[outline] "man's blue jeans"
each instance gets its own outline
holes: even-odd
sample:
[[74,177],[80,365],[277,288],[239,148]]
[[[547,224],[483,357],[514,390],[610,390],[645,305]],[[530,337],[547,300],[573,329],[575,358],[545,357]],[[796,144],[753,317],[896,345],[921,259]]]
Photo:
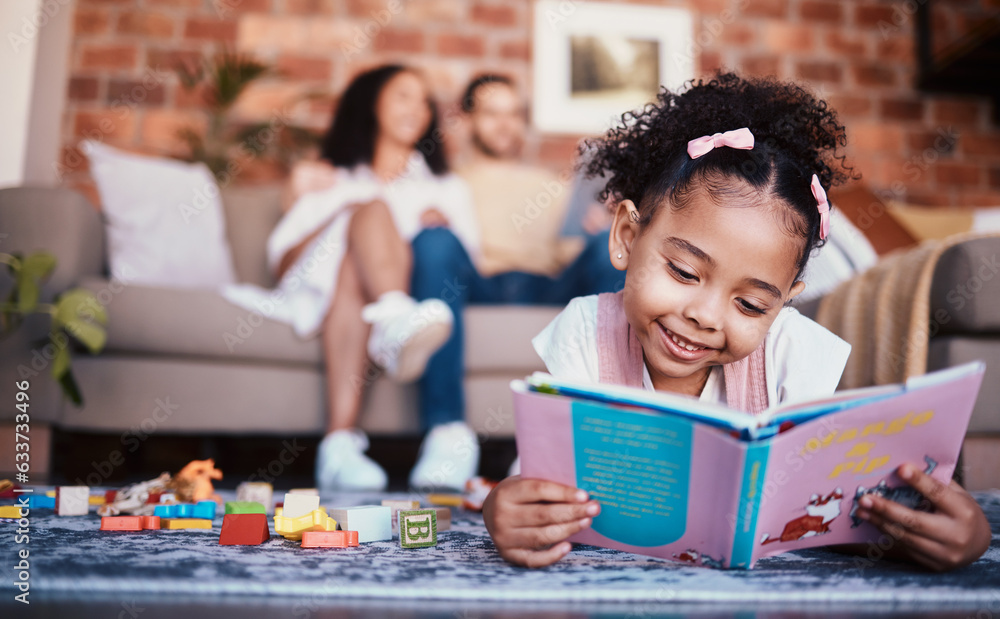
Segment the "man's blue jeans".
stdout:
[[421,232],[412,242],[413,258],[411,293],[416,299],[441,298],[452,308],[455,320],[452,336],[430,360],[420,383],[420,413],[426,429],[464,418],[465,401],[463,385],[464,371],[463,359],[464,341],[463,308],[469,304],[511,304],[566,305],[573,297],[620,290],[624,284],[625,273],[614,268],[611,264],[608,252],[608,232],[588,237],[585,248],[574,262],[555,278],[524,272],[510,272],[484,277],[479,274],[461,243],[448,228],[431,228]]

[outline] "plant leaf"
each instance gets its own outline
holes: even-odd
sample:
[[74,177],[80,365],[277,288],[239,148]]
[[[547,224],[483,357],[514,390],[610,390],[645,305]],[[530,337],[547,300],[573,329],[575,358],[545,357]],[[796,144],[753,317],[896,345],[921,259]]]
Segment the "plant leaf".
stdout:
[[65,346],[59,346],[56,342],[54,337],[50,334],[50,340],[56,351],[52,363],[51,375],[57,380],[61,378],[63,374],[69,371],[71,362],[71,354],[69,350],[69,343],[67,342]]
[[64,323],[64,327],[68,333],[87,347],[90,352],[96,354],[102,350],[106,342],[106,331],[100,326],[88,321],[78,319],[74,319]]
[[75,288],[61,294],[56,303],[56,318],[63,324],[68,324],[71,320],[78,319],[92,320],[102,324],[107,324],[107,314],[104,307],[93,293],[83,288]]
[[30,313],[34,310],[38,303],[39,293],[39,287],[34,279],[23,270],[18,273],[17,280],[17,308],[20,313],[25,314]]
[[27,273],[39,281],[48,277],[55,268],[57,260],[50,252],[35,252],[23,259],[21,268],[23,272]]
[[67,368],[67,370],[57,379],[65,396],[72,401],[76,406],[83,406],[83,399],[78,386],[74,378],[71,370]]

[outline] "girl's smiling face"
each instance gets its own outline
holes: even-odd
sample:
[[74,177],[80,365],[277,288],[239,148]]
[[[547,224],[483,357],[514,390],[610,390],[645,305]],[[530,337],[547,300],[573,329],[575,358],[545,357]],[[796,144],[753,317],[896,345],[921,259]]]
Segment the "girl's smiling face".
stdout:
[[704,189],[693,188],[681,209],[672,208],[666,201],[655,209],[651,220],[642,227],[632,219],[636,206],[629,199],[619,202],[609,241],[612,265],[627,271],[624,292],[626,318],[639,339],[654,388],[699,396],[712,366],[735,362],[751,354],[761,343],[783,305],[805,288],[803,282],[795,282],[797,259],[805,241],[790,235],[780,218],[789,215],[791,208],[743,187],[744,191],[727,191],[723,206]]

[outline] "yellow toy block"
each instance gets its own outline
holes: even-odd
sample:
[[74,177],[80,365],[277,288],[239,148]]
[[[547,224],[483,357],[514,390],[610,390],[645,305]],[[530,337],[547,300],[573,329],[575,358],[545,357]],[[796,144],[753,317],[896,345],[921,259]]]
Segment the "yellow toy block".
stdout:
[[283,507],[275,507],[274,510],[274,516],[282,516],[283,514]]
[[431,505],[438,506],[461,507],[464,496],[455,494],[427,494],[427,500]]
[[0,507],[0,518],[21,518],[21,507],[17,505],[5,505]]
[[212,523],[210,520],[197,518],[170,518],[172,519],[163,518],[161,521],[161,529],[212,529]]
[[274,528],[277,533],[289,540],[301,541],[303,533],[313,531],[333,531],[337,529],[337,521],[329,516],[324,508],[321,507],[294,519],[276,514],[274,518]]
[[104,496],[94,495],[90,495],[88,499],[89,505],[93,505],[98,506],[106,504],[106,500]]
[[50,497],[56,497],[56,491],[54,490],[49,490],[51,491],[46,491],[45,496]]

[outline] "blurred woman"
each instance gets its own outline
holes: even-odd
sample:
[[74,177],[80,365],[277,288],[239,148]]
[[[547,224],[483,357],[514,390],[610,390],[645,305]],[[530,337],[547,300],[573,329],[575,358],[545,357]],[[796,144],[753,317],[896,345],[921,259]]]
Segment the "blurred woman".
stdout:
[[[246,285],[231,287],[227,298],[245,307],[260,307],[260,294],[265,291],[275,309],[267,317],[290,323],[301,337],[321,335],[326,365],[329,411],[326,435],[319,447],[316,468],[317,485],[323,489],[383,490],[387,481],[383,468],[363,454],[369,445],[366,435],[356,427],[364,387],[369,381],[369,358],[398,381],[411,381],[421,376],[428,359],[450,336],[454,316],[448,306],[437,298],[417,303],[409,294],[411,260],[410,241],[425,227],[448,226],[472,254],[478,252],[478,230],[468,190],[462,181],[448,172],[433,102],[422,78],[410,68],[391,64],[356,76],[343,94],[322,144],[321,161],[299,163],[293,171],[285,202],[290,208],[268,239],[268,260],[280,281],[275,292]],[[451,451],[427,443],[423,447],[416,469],[451,469],[440,460]],[[424,420],[425,426],[449,426],[431,435],[472,435],[462,419]]]

